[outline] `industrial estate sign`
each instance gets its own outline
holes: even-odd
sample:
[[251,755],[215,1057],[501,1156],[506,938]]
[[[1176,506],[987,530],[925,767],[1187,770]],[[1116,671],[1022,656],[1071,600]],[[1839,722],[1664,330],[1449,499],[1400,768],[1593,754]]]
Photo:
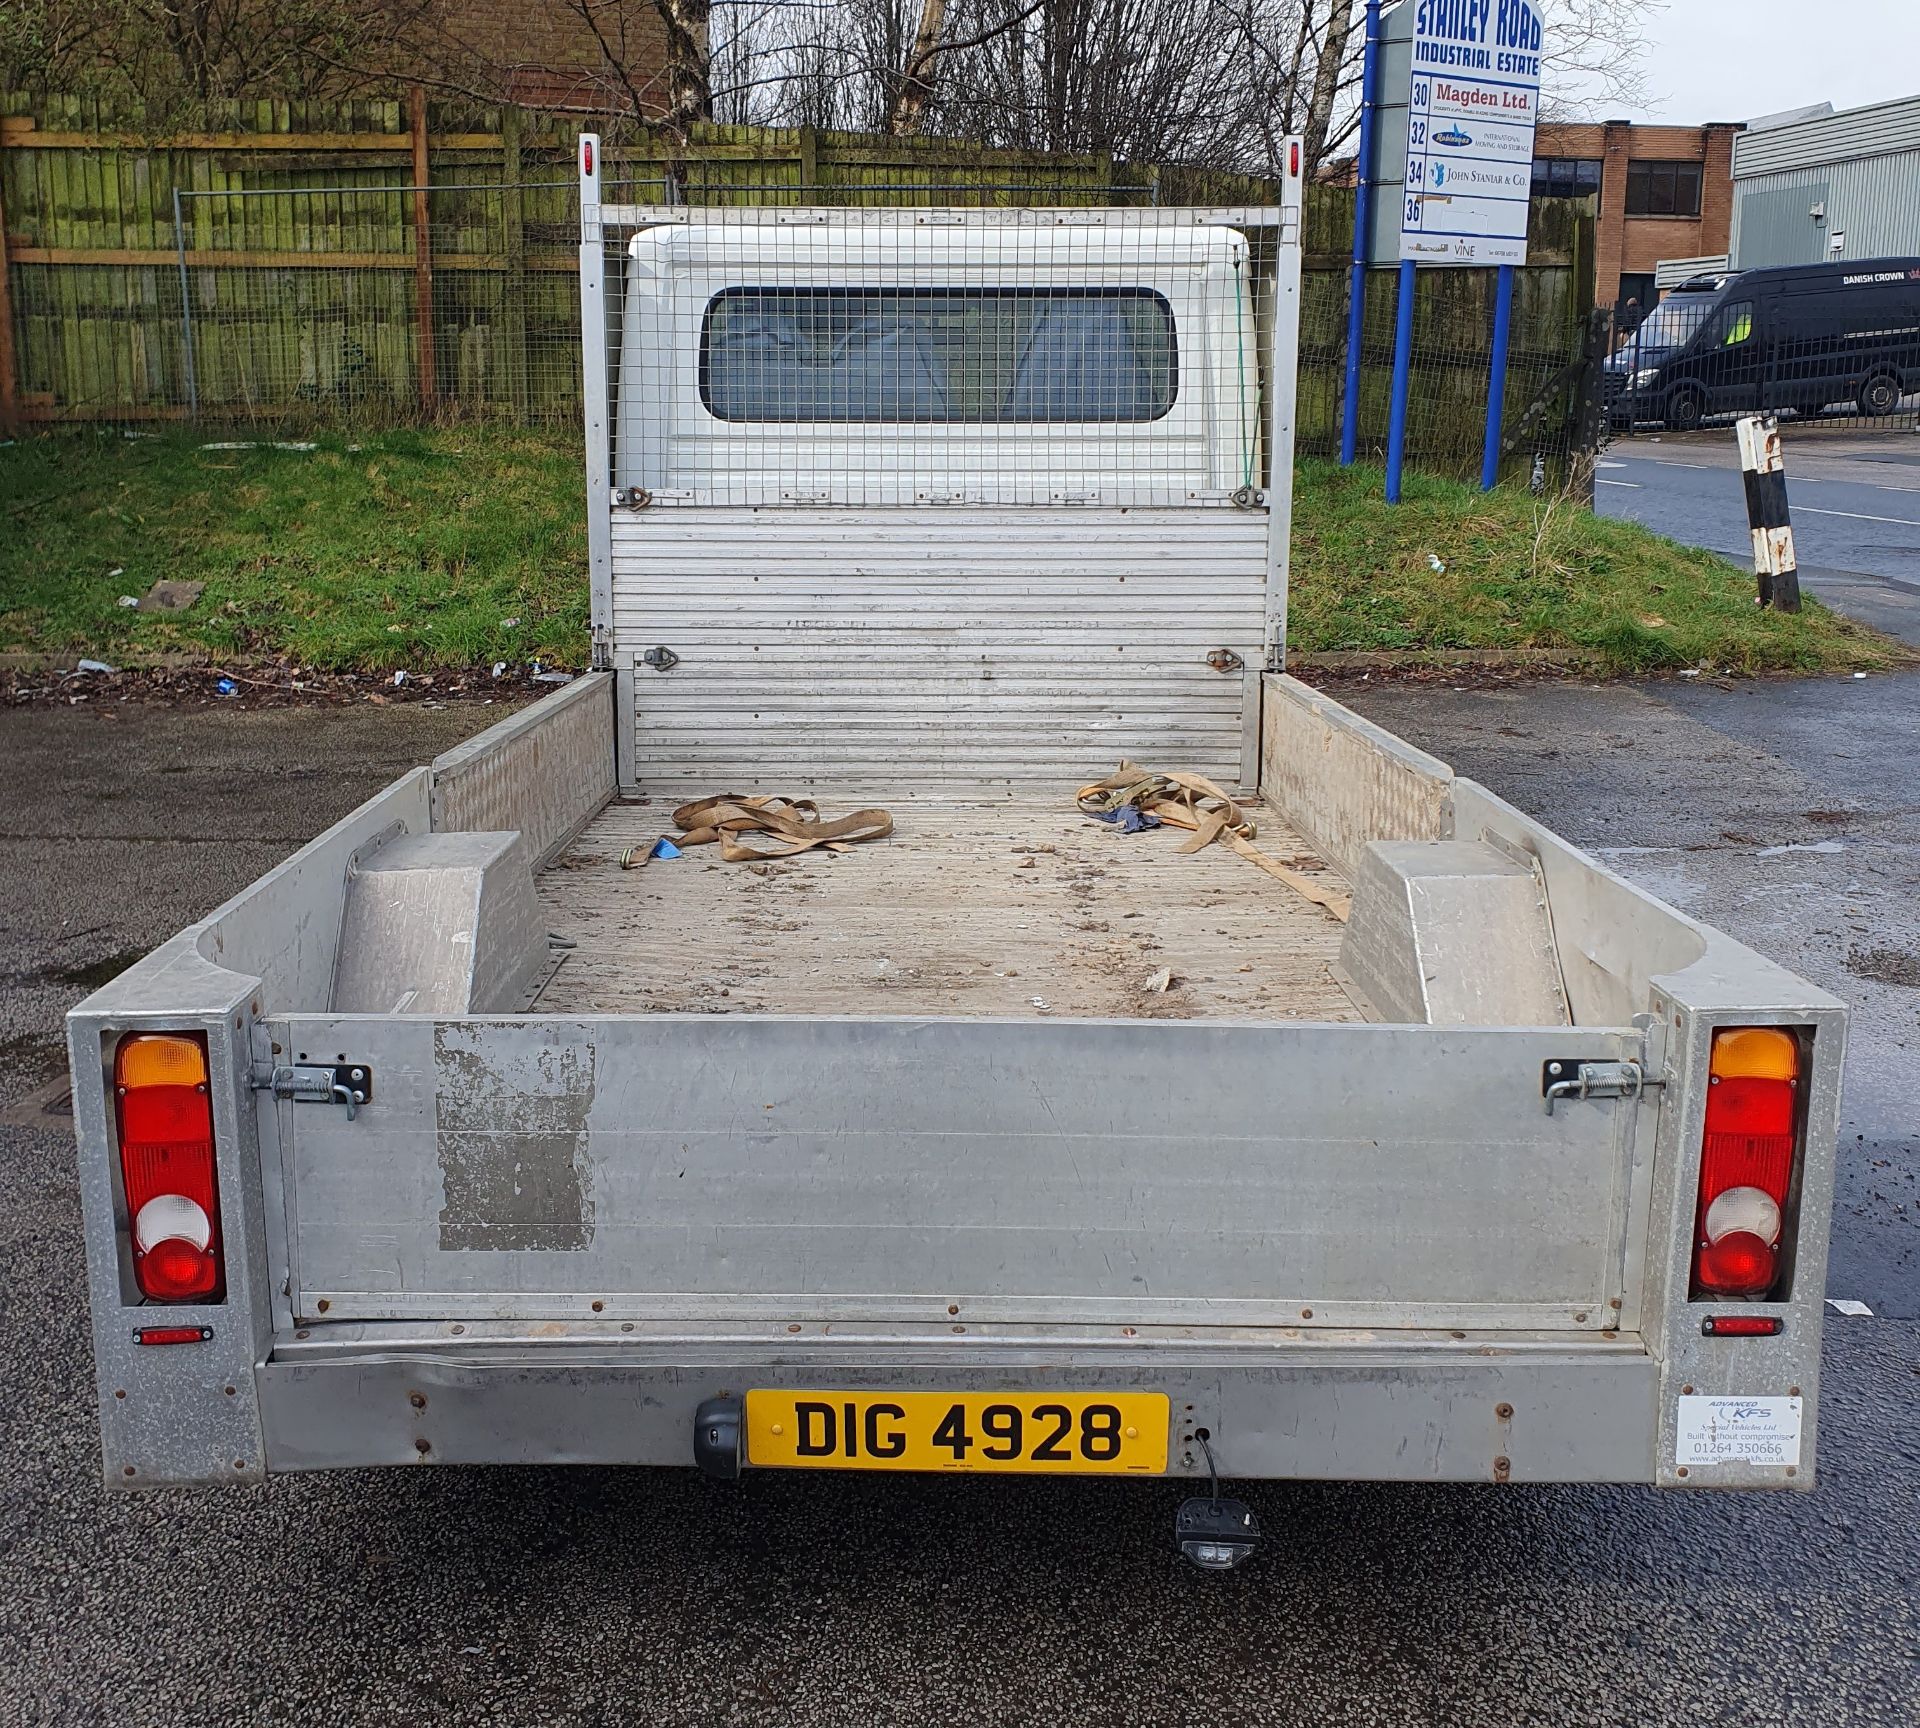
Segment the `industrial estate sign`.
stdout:
[[1476,266],[1525,264],[1531,175],[1540,85],[1542,30],[1539,13],[1525,0],[1403,0],[1402,15],[1412,12],[1410,83],[1407,88],[1405,178],[1401,203],[1399,258],[1422,264]]

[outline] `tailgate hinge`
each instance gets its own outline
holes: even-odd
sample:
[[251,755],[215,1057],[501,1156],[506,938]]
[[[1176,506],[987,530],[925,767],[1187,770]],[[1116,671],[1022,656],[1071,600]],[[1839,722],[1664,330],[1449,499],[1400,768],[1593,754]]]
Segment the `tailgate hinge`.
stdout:
[[338,1103],[344,1107],[348,1121],[356,1119],[359,1107],[370,1099],[372,1092],[371,1068],[359,1063],[255,1066],[252,1083],[256,1090],[270,1090],[275,1097],[296,1102]]
[[1545,1112],[1551,1117],[1557,1102],[1570,1099],[1637,1098],[1645,1091],[1666,1085],[1664,1079],[1648,1079],[1641,1063],[1635,1060],[1583,1061],[1556,1059],[1543,1064],[1542,1090]]

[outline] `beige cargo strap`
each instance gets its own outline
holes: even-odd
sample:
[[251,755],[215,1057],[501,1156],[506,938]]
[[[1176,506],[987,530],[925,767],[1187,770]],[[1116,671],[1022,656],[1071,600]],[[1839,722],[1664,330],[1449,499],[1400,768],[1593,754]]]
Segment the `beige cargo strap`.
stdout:
[[[881,839],[893,832],[893,818],[885,809],[862,809],[832,820],[822,820],[814,800],[725,794],[681,806],[673,812],[672,821],[683,831],[675,840],[682,847],[718,842],[723,861],[742,862],[792,856],[818,847],[841,853],[860,843]],[[747,833],[765,833],[775,842],[767,846],[746,845],[737,836]]]
[[1220,787],[1204,777],[1187,773],[1153,773],[1124,760],[1114,775],[1080,789],[1075,802],[1084,813],[1103,813],[1131,804],[1158,817],[1163,824],[1192,831],[1192,837],[1178,849],[1183,853],[1193,853],[1218,840],[1343,923],[1351,913],[1351,896],[1325,887],[1253,846],[1256,828],[1253,818]]

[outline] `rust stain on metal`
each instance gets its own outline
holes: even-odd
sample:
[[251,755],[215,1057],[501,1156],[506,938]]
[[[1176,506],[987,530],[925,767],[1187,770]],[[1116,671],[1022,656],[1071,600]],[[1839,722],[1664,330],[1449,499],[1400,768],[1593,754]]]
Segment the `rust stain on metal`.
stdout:
[[439,1217],[439,1247],[444,1251],[585,1251],[595,1230],[587,1123],[595,1095],[595,1050],[590,1043],[535,1045],[512,1036],[519,1029],[482,1023],[445,1023],[436,1028],[436,1134],[446,1202]]

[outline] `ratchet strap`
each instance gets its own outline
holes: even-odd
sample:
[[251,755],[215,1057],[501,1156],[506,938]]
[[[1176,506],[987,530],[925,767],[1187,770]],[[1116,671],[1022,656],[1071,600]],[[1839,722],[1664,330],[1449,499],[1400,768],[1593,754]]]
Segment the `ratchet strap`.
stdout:
[[1218,840],[1343,923],[1351,912],[1351,895],[1327,888],[1258,849],[1253,843],[1257,828],[1251,816],[1214,782],[1193,773],[1153,773],[1125,760],[1113,776],[1081,788],[1075,802],[1085,814],[1103,813],[1130,804],[1157,816],[1162,824],[1190,830],[1192,835],[1178,850],[1191,854]]
[[[724,794],[678,807],[671,818],[682,831],[676,842],[683,847],[718,842],[723,861],[740,862],[792,856],[818,847],[842,853],[857,844],[880,839],[892,833],[893,819],[886,809],[861,809],[831,821],[822,819],[813,800]],[[752,833],[767,835],[771,844],[746,844],[739,836]]]

